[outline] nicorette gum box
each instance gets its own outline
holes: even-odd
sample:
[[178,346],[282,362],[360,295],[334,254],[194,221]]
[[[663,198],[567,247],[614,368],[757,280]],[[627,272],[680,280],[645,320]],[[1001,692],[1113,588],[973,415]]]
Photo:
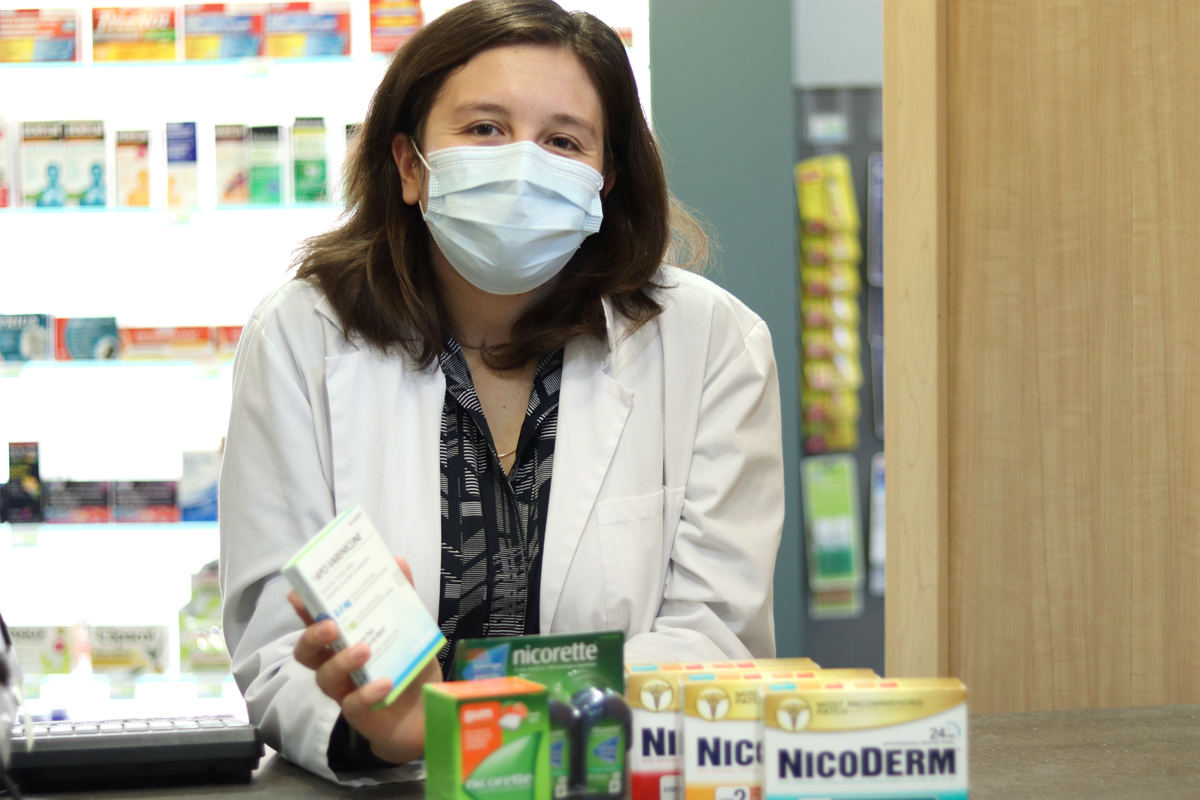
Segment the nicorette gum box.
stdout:
[[870,800],[964,800],[968,797],[966,688],[956,679],[898,679],[866,681],[803,681],[768,686],[765,691],[763,749],[764,780],[767,800],[801,800],[807,798]]
[[546,687],[516,676],[481,680],[426,684],[424,688],[426,727],[426,796],[432,800],[550,800],[550,789],[548,762],[549,718]]

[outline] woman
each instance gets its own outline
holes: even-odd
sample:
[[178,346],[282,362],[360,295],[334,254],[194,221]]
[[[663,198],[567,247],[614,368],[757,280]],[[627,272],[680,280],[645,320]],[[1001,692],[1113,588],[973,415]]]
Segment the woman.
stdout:
[[390,707],[368,710],[387,690],[382,685],[355,686],[349,676],[367,657],[366,648],[330,652],[336,628],[292,613],[280,567],[339,511],[362,504],[451,642],[467,637],[620,628],[627,633],[626,660],[650,661],[774,654],[770,585],[783,514],[779,398],[770,339],[764,323],[726,292],[692,273],[662,265],[670,242],[699,229],[671,207],[659,155],[644,119],[624,48],[614,31],[587,14],[568,14],[549,0],[501,0],[460,5],[423,29],[397,54],[376,94],[347,172],[349,211],[340,227],[307,243],[296,279],[263,301],[244,330],[235,368],[234,400],[221,485],[222,572],[226,635],[252,720],[286,757],[327,778],[349,780],[353,770],[377,769],[371,780],[398,779],[424,747],[419,685],[451,671],[450,650]]

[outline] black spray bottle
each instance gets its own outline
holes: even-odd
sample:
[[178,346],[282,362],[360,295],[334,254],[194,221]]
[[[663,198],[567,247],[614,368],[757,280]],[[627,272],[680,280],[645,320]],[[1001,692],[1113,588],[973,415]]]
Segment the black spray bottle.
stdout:
[[550,741],[549,752],[551,791],[551,797],[555,800],[562,800],[572,794],[576,783],[577,747],[581,717],[580,711],[572,705],[569,697],[559,684],[554,687],[550,694],[548,701],[550,721]]
[[630,741],[631,714],[624,698],[613,690],[592,685],[578,691],[571,697],[571,703],[581,716],[576,741],[575,789],[587,800],[610,800],[624,797],[626,785],[627,751]]

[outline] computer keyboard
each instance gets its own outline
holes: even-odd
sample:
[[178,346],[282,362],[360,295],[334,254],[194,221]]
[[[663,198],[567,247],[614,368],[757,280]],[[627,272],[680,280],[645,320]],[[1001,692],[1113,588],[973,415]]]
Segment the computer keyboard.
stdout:
[[229,716],[200,716],[180,718],[36,722],[34,750],[26,751],[24,727],[13,728],[13,753],[11,777],[23,791],[40,790],[121,788],[134,786],[226,783],[247,783],[264,752],[261,736],[255,727]]

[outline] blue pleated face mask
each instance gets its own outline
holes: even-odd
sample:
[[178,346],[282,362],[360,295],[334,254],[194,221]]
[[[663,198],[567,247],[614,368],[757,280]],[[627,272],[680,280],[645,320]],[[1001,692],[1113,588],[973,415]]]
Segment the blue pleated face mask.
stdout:
[[587,237],[601,227],[603,175],[586,164],[549,153],[534,142],[524,141],[500,146],[460,146],[430,152],[427,160],[417,153],[429,171],[428,202],[423,214],[433,237],[453,267],[469,282],[485,292],[500,295],[520,294],[534,289],[554,277],[567,263]]

